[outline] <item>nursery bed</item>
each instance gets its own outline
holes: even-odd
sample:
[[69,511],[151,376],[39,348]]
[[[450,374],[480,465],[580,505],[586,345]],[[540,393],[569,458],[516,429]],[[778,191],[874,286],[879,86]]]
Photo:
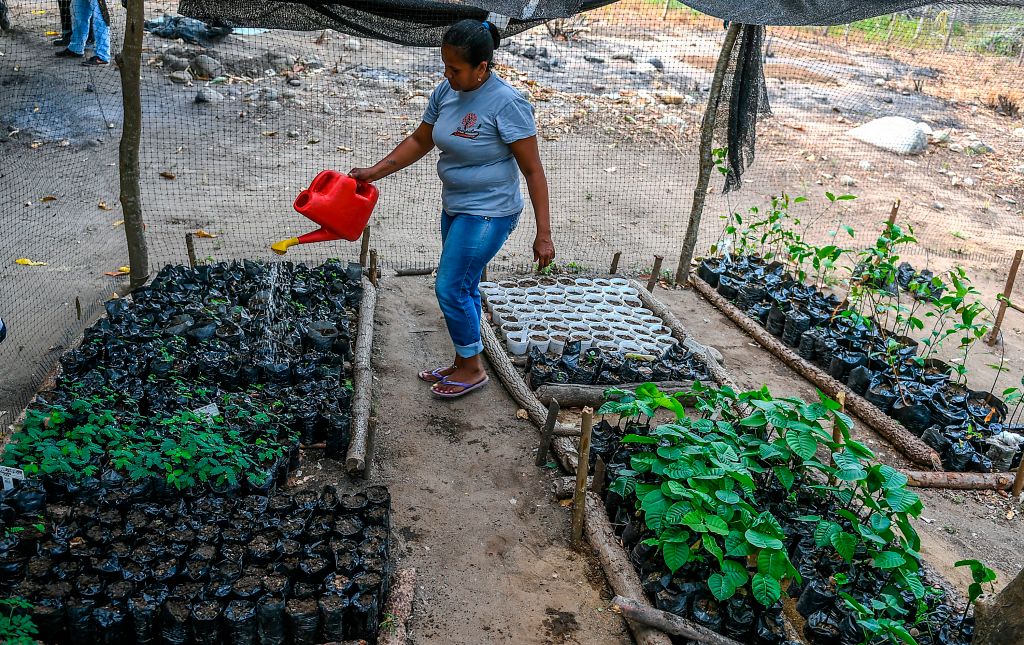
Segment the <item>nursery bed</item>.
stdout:
[[390,577],[390,496],[384,486],[290,486],[288,494],[278,490],[301,465],[304,446],[347,461],[350,473],[363,475],[369,437],[369,361],[375,292],[358,267],[332,261],[312,269],[287,263],[270,266],[247,262],[196,267],[165,267],[148,286],[107,304],[107,316],[85,332],[81,345],[64,356],[50,390],[41,391],[22,416],[24,428],[10,437],[4,464],[24,467],[28,478],[0,495],[0,564],[4,597],[25,597],[44,642],[190,642],[253,641],[311,643],[357,638],[375,641]]
[[[507,343],[498,337],[485,314],[481,323],[481,336],[487,358],[506,388],[536,426],[542,429],[547,419],[548,405],[538,397],[544,394],[543,386],[535,390],[527,384],[529,369],[524,373],[508,350]],[[683,348],[689,359],[700,368],[706,378],[719,385],[729,385],[731,380],[706,347],[689,337],[685,328],[675,315],[637,282],[623,279],[619,284],[631,289],[638,301],[658,318],[674,340],[673,349]],[[577,461],[576,442],[568,437],[580,433],[575,424],[556,423],[552,445],[563,467],[571,473],[575,473]],[[596,387],[618,387],[614,384],[595,385],[587,382],[574,392],[577,397],[591,399]],[[574,383],[558,386],[572,389]],[[533,352],[532,357],[538,356],[539,352]],[[673,385],[680,385],[679,381],[673,381]],[[619,385],[626,383],[619,379]],[[569,345],[565,348],[571,352]]]
[[[700,277],[691,276],[692,283],[705,299],[761,345],[799,374],[833,396],[844,391],[848,408],[893,445],[896,449],[913,462],[932,470],[943,471],[943,462],[939,453],[895,419],[888,415],[848,386],[832,377],[825,370],[805,359],[770,333],[756,321],[719,293]],[[1012,474],[1002,473],[962,473],[949,471],[947,475],[951,486],[978,488],[1008,489],[1012,483]],[[927,482],[929,486],[942,487],[942,481]],[[960,483],[958,479],[969,479],[971,483]]]

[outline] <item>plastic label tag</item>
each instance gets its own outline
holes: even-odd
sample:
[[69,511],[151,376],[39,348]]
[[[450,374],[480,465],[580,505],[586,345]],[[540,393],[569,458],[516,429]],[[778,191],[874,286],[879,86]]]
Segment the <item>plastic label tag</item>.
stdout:
[[2,480],[4,490],[14,489],[13,480],[17,479],[24,480],[25,478],[24,471],[20,469],[0,466],[0,480]]
[[220,411],[216,403],[212,403],[205,406],[199,408],[192,411],[195,415],[205,416],[212,418],[220,415]]

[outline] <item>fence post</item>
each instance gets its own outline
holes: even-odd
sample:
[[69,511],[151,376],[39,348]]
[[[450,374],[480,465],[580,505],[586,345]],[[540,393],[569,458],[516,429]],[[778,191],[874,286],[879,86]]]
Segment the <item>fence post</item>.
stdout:
[[122,207],[130,270],[130,288],[134,289],[145,284],[149,276],[149,257],[142,212],[140,181],[139,152],[141,138],[142,114],[140,83],[144,14],[144,0],[128,0],[124,40],[121,52],[116,57],[122,84],[123,125],[119,151],[119,166],[120,200]]
[[619,262],[621,257],[621,251],[616,251],[613,257],[611,264],[609,273],[613,275],[617,273],[618,267]]
[[646,286],[648,291],[653,293],[654,290],[660,278],[662,262],[663,262],[663,257],[659,255],[655,255],[654,265],[651,272],[651,275]]
[[367,226],[362,233],[359,262],[362,267],[366,267],[368,258],[370,235],[369,226]]
[[742,24],[731,22],[727,31],[716,66],[709,92],[708,102],[702,122],[699,152],[699,170],[687,229],[680,254],[679,262],[675,276],[675,284],[685,287],[688,281],[690,265],[693,258],[698,232],[711,174],[714,164],[712,155],[714,131],[725,76],[740,29]]
[[954,30],[958,11],[955,6],[950,12],[947,27],[947,31],[944,42],[943,51],[949,51],[951,40]]
[[1024,255],[1024,250],[1016,250],[1003,291],[1003,296],[999,301],[999,307],[994,324],[987,340],[987,345],[994,346],[997,342],[1001,328],[1013,289],[1016,277],[1022,258]]
[[582,542],[586,488],[589,464],[589,451],[593,422],[593,410],[589,407],[584,407],[582,414],[581,436],[579,441],[576,478],[572,519],[572,544],[578,548]]

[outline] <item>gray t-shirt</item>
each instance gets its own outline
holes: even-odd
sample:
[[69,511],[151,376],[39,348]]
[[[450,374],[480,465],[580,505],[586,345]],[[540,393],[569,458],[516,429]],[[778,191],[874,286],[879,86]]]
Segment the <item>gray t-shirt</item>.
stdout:
[[532,105],[513,87],[493,73],[482,86],[470,92],[459,92],[452,89],[446,79],[433,91],[422,120],[433,126],[433,141],[440,151],[437,170],[442,183],[442,206],[448,213],[497,217],[513,216],[523,210],[523,201],[520,190],[518,165],[509,147],[510,143],[536,135]]

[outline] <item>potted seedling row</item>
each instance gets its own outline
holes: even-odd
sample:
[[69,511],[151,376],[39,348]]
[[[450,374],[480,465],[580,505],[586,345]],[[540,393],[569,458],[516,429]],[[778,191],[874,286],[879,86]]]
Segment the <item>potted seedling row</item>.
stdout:
[[[837,403],[823,396],[816,402],[774,398],[765,390],[742,393],[697,385],[689,392],[668,397],[650,383],[599,410],[618,417],[616,426],[604,419],[594,430],[590,458],[606,462],[611,483],[604,499],[608,515],[652,605],[743,643],[777,645],[788,642],[784,627],[783,602],[792,602],[803,626],[802,638],[813,645],[903,642],[921,645],[970,643],[973,632],[973,618],[922,573],[920,543],[911,521],[922,512],[921,502],[907,486],[907,478],[892,468],[875,462],[870,449],[850,437],[851,422]],[[961,562],[988,583],[995,578],[980,562]],[[671,421],[656,426],[651,419],[657,410],[666,410]],[[838,428],[840,441],[834,440],[831,428]],[[694,405],[684,409],[681,399]]]
[[353,393],[351,363],[363,286],[360,266],[331,261],[316,267],[284,263],[270,265],[246,261],[189,267],[165,266],[148,286],[106,304],[107,316],[86,330],[80,345],[61,358],[61,371],[53,388],[37,395],[1,457],[5,466],[22,470],[26,478],[0,493],[0,585],[4,597],[18,599],[11,615],[30,623],[44,642],[111,642],[221,642],[314,643],[352,638],[375,639],[389,573],[389,495],[384,487],[342,492],[333,489],[284,491],[289,474],[300,465],[301,448],[321,447],[329,457],[340,457],[347,449]]

